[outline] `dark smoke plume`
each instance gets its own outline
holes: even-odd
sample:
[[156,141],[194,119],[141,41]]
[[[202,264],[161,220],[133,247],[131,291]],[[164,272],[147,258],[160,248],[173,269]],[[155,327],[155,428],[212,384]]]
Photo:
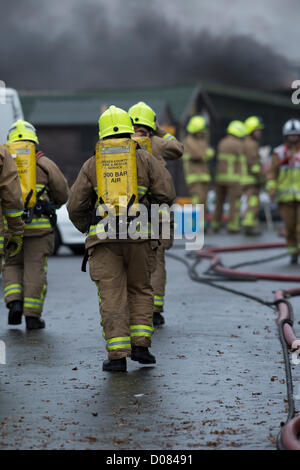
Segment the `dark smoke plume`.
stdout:
[[64,28],[59,28],[47,9],[47,3],[35,0],[11,0],[1,7],[0,32],[0,52],[1,56],[0,77],[8,85],[19,89],[86,90],[117,87],[134,87],[170,85],[192,83],[203,80],[256,88],[278,88],[287,84],[290,77],[291,67],[287,59],[270,48],[256,41],[253,37],[238,35],[220,37],[207,30],[202,30],[196,33],[170,22],[150,6],[141,7],[134,13],[131,7],[130,14],[125,15],[127,1],[120,3],[119,22],[113,22],[104,3],[74,2],[70,14],[64,13]]

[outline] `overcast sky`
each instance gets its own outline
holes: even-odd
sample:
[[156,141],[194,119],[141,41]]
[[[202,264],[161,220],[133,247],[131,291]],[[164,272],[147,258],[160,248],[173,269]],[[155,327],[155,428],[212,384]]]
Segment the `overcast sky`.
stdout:
[[[207,28],[217,35],[240,33],[252,35],[260,41],[275,48],[292,59],[300,62],[299,53],[300,29],[299,23],[300,17],[300,0],[181,0],[85,0],[84,3],[98,5],[102,3],[109,12],[111,21],[116,24],[126,21],[132,21],[135,12],[142,13],[146,6],[150,4],[159,12],[171,21],[179,24],[184,28],[192,28],[197,31],[203,28]],[[60,31],[71,26],[73,14],[81,0],[55,0],[46,3],[44,11],[49,13],[51,17],[55,18],[54,31]]]
[[300,0],[95,0],[10,0],[1,4],[0,31],[0,51],[1,57],[0,78],[12,86],[25,89],[87,89],[114,86],[175,84],[191,80],[214,79],[243,86],[266,86],[264,76],[276,87],[291,80],[288,61],[300,67],[299,52],[300,35],[299,30]]
[[[300,63],[299,49],[300,37],[300,0],[194,0],[175,0],[167,1],[153,0],[170,18],[180,20],[181,24],[186,26],[189,25],[195,29],[205,27],[218,34],[244,33],[253,36],[260,41],[270,46],[294,60]],[[142,3],[134,0],[133,3]]]

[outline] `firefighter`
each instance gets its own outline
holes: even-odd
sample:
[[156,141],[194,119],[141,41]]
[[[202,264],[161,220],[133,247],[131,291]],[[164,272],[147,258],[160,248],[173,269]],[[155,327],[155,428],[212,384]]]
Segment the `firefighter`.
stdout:
[[54,236],[53,229],[56,219],[55,210],[67,201],[68,195],[68,186],[65,178],[55,163],[45,156],[42,151],[35,151],[39,142],[34,126],[24,120],[19,120],[9,129],[7,147],[15,154],[25,206],[23,217],[25,224],[23,247],[19,254],[13,258],[5,256],[5,263],[3,271],[4,291],[5,302],[9,311],[9,324],[21,324],[24,313],[27,329],[37,329],[45,327],[45,322],[40,318],[47,289],[47,257],[52,254],[54,246]]
[[[22,219],[23,209],[24,207],[19,179],[18,176],[17,168],[9,152],[3,145],[0,145],[0,273],[2,270],[2,258],[5,247],[8,257],[11,259],[21,251],[23,241],[24,223]],[[4,216],[6,224],[6,235],[4,232]],[[6,245],[4,243],[6,237]]]
[[[132,138],[134,130],[129,113],[112,105],[99,118],[99,140],[96,150],[96,156],[91,157],[83,166],[70,192],[70,196],[67,206],[70,218],[76,228],[83,233],[88,232],[86,242],[89,258],[90,276],[97,286],[100,304],[101,322],[109,358],[103,362],[103,371],[127,371],[126,356],[142,364],[152,364],[157,361],[149,351],[153,329],[153,291],[151,283],[151,275],[155,269],[158,240],[153,239],[141,229],[145,237],[136,239],[129,234],[125,237],[120,235],[121,223],[116,223],[115,237],[105,237],[104,229],[109,211],[107,201],[116,201],[122,193],[129,201],[136,199],[149,207],[150,199],[170,205],[175,198],[175,192],[171,176],[164,166],[143,149],[136,148],[137,144]],[[96,205],[98,209],[91,219],[89,208]],[[121,209],[116,203],[116,214],[120,213]],[[98,213],[102,207],[107,211]],[[118,222],[118,217],[112,217]]]
[[261,159],[259,153],[259,142],[264,126],[262,120],[256,116],[251,116],[244,122],[247,135],[244,142],[244,153],[242,161],[242,179],[243,191],[247,198],[247,207],[242,220],[242,225],[247,235],[259,235],[260,232],[256,230],[258,223],[257,217],[259,209],[259,195],[260,183],[263,177],[262,170]]
[[[135,137],[141,146],[147,149],[150,153],[164,164],[168,160],[178,160],[183,154],[184,147],[182,143],[178,141],[175,137],[160,127],[156,119],[156,115],[154,111],[150,106],[143,102],[139,102],[131,107],[128,112],[134,123]],[[168,240],[162,239],[157,251],[157,263],[156,268],[152,276],[152,283],[154,291],[154,302],[153,323],[156,327],[162,325],[166,322],[162,313],[164,310],[164,302],[167,276],[165,262],[165,250],[170,249],[173,243],[173,236]]]
[[206,125],[206,122],[203,116],[193,116],[189,121],[186,128],[188,134],[184,142],[185,153],[183,157],[184,161],[184,170],[186,182],[191,196],[193,204],[202,204],[206,205],[207,197],[211,179],[209,168],[209,163],[214,156],[214,150],[209,146],[208,137],[208,129]]
[[212,223],[212,227],[215,232],[218,232],[220,228],[223,210],[223,206],[227,195],[228,195],[230,207],[229,212],[229,217],[227,225],[228,232],[233,233],[238,233],[240,229],[240,208],[241,186],[240,182],[241,178],[241,161],[243,153],[243,140],[245,136],[245,125],[240,121],[232,121],[227,128],[227,136],[220,141],[218,146],[216,182],[215,190],[216,194],[216,206]]
[[297,264],[300,250],[300,120],[292,119],[283,124],[283,133],[284,143],[275,148],[272,157],[271,165],[267,175],[267,182],[266,189],[268,190],[271,200],[275,200],[276,194],[278,199],[280,213],[285,225],[287,248],[291,258],[291,264]]
[[[135,133],[135,137],[145,137],[145,144],[149,138],[150,144],[147,148],[148,152],[153,154],[157,159],[161,159],[161,157],[165,160],[175,160],[180,158],[183,154],[183,144],[177,140],[174,136],[164,130],[157,121],[156,115],[154,111],[150,106],[143,102],[139,102],[131,107],[128,112],[133,121]],[[139,141],[143,145],[143,141]]]

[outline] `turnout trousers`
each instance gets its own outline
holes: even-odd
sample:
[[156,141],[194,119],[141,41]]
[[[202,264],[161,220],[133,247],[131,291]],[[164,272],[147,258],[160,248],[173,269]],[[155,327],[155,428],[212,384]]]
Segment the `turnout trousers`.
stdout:
[[4,288],[4,296],[6,304],[9,308],[10,301],[18,300],[23,302],[23,312],[25,316],[40,317],[42,313],[44,301],[47,290],[47,264],[48,256],[53,253],[54,243],[54,237],[53,232],[42,236],[32,236],[23,238],[23,244],[21,252],[13,258],[9,258],[6,254],[2,271]]
[[247,207],[243,217],[242,226],[246,228],[253,228],[257,226],[258,222],[258,217],[257,219],[259,208],[259,186],[255,185],[246,185],[243,189],[245,194],[247,198]]
[[283,220],[285,225],[286,239],[287,246],[288,250],[291,255],[298,253],[300,253],[300,202],[295,201],[293,202],[279,203],[279,209],[281,217]]
[[154,312],[164,312],[164,302],[166,282],[166,278],[165,255],[165,250],[164,245],[160,244],[157,250],[157,261],[156,268],[152,276],[152,283],[154,294]]
[[229,209],[229,216],[227,226],[228,231],[239,231],[240,227],[240,208],[241,186],[237,183],[228,184],[216,183],[215,189],[216,197],[216,206],[213,218],[212,227],[219,230],[221,223],[223,211],[223,207],[227,196],[228,196],[230,208]]
[[153,289],[151,283],[151,275],[155,269],[156,261],[157,242],[145,241],[141,242],[117,242],[101,243],[89,248],[89,265],[91,279],[97,284],[100,307],[101,321],[109,359],[118,359],[129,356],[131,352],[131,346],[137,346],[150,347],[152,335],[154,330],[152,318],[153,312]]
[[206,206],[207,197],[209,189],[210,183],[208,182],[196,182],[188,185],[188,189],[191,197],[192,197],[192,203],[195,204],[205,204]]

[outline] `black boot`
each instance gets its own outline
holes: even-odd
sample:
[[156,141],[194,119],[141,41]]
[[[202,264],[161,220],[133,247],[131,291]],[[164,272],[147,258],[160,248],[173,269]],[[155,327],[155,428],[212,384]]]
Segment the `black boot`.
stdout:
[[17,325],[22,323],[23,305],[22,301],[16,300],[11,302],[10,301],[9,307],[8,320],[8,324],[11,325]]
[[39,329],[45,328],[45,324],[44,320],[41,319],[36,317],[26,316],[25,315],[26,324],[26,328],[30,330]]
[[298,254],[293,254],[291,257],[290,264],[293,265],[297,265],[298,263]]
[[127,368],[126,356],[125,358],[110,360],[105,360],[103,363],[103,371],[108,371],[112,372],[113,371],[126,372]]
[[153,315],[153,325],[155,326],[159,326],[164,324],[165,323],[165,319],[164,318],[160,312],[154,312]]
[[246,236],[259,236],[263,233],[258,229],[253,227],[249,228],[251,227],[246,227],[244,232]]
[[154,357],[149,351],[147,347],[136,346],[132,346],[131,354],[131,358],[133,361],[137,361],[142,364],[152,364],[156,363],[155,355]]

